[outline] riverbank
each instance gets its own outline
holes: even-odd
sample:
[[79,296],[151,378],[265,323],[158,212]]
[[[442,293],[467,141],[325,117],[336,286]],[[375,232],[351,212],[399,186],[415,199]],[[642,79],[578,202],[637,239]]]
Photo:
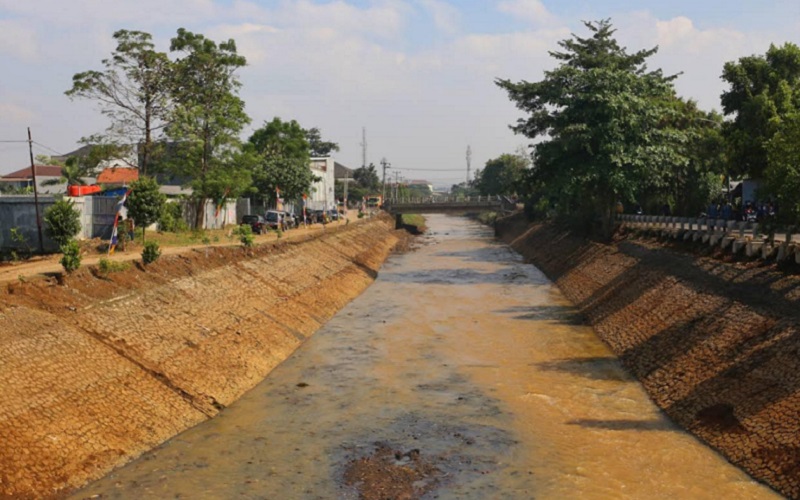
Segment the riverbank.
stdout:
[[145,269],[138,266],[102,277],[86,267],[60,281],[54,278],[11,283],[0,292],[0,379],[4,381],[5,404],[0,409],[0,497],[37,498],[59,495],[97,478],[186,429],[212,417],[260,381],[344,305],[362,292],[374,279],[383,262],[399,239],[388,216],[296,240],[261,246],[252,249],[208,247],[163,257]]
[[641,382],[653,401],[678,423],[752,475],[790,498],[800,498],[800,283],[800,276],[784,274],[773,266],[751,262],[729,262],[678,252],[642,241],[624,240],[609,246],[591,242],[549,225],[529,225],[521,214],[496,221],[497,234],[554,281],[626,367]]

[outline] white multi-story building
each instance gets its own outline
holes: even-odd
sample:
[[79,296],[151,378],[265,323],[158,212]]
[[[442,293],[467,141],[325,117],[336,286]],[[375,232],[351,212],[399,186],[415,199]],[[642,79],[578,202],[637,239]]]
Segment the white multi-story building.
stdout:
[[336,201],[334,193],[335,183],[335,161],[329,157],[322,158],[312,158],[310,162],[310,166],[312,173],[321,179],[313,184],[307,198],[307,209],[312,210],[327,210],[336,208]]

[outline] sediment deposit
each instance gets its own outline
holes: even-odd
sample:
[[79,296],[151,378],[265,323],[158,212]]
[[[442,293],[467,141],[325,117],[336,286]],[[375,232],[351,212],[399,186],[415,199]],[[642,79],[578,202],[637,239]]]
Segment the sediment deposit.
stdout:
[[800,498],[800,280],[762,262],[725,262],[663,247],[655,242],[623,240],[609,246],[590,242],[548,225],[529,225],[517,215],[497,222],[497,234],[553,279],[625,365],[642,383],[653,400],[675,421],[726,456],[731,461],[790,498]]
[[322,236],[251,249],[211,247],[165,258],[153,264],[103,276],[91,269],[83,269],[59,283],[56,278],[15,283],[0,293],[0,379],[3,383],[4,403],[0,409],[0,497],[28,498],[53,496],[80,486],[143,453],[185,429],[212,417],[256,384],[340,308],[366,288],[397,241],[391,219],[383,218],[328,231]]

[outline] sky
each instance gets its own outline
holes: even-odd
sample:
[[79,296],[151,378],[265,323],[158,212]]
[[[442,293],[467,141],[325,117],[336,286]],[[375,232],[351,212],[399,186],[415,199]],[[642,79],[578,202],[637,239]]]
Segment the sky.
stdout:
[[378,165],[384,157],[391,166],[387,171],[388,179],[425,179],[440,187],[466,180],[466,149],[470,146],[472,172],[493,158],[525,148],[532,142],[508,129],[522,114],[495,83],[495,79],[538,81],[555,63],[547,51],[558,50],[557,42],[573,35],[589,36],[581,21],[612,20],[618,41],[631,52],[659,46],[647,67],[681,75],[675,83],[678,94],[699,104],[704,110],[720,109],[719,96],[726,88],[720,77],[724,63],[746,56],[765,53],[770,44],[800,43],[800,3],[796,0],[757,1],[685,0],[501,0],[489,1],[401,0],[299,1],[261,0],[0,0],[0,175],[29,165],[28,144],[14,141],[25,140],[30,126],[34,142],[34,154],[64,154],[77,148],[79,138],[102,132],[109,124],[94,102],[66,98],[74,73],[99,68],[115,47],[112,35],[118,28],[151,32],[158,50],[168,51],[170,40],[181,26],[218,42],[233,38],[249,64],[238,72],[242,87],[240,92],[251,120],[241,139],[274,117],[297,120],[304,128],[319,127],[324,139],[339,143],[341,150],[333,156],[342,164],[356,169],[362,162],[362,130],[366,130],[367,162]]

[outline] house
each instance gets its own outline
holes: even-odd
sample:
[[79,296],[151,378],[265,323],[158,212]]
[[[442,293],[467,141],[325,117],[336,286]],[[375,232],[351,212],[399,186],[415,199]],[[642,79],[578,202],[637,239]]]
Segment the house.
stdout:
[[[62,194],[66,193],[66,184],[44,185],[45,182],[61,178],[62,171],[62,167],[51,165],[36,165],[35,167],[37,190],[39,194]],[[5,187],[17,189],[33,188],[33,172],[30,166],[25,168],[0,177],[0,183]]]
[[139,172],[138,168],[130,166],[123,166],[117,162],[113,162],[113,166],[108,167],[103,169],[98,176],[96,182],[101,185],[108,187],[128,186],[133,182],[139,179]]
[[334,193],[336,161],[329,157],[319,157],[310,159],[310,168],[313,174],[320,179],[317,182],[313,183],[309,193],[307,193],[306,207],[310,210],[327,210],[336,208],[336,201]]

